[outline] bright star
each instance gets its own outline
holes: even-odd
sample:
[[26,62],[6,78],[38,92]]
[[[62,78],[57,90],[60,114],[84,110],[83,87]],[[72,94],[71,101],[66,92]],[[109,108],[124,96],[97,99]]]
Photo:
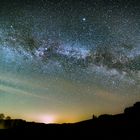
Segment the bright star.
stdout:
[[83,21],[86,21],[86,18],[82,18]]

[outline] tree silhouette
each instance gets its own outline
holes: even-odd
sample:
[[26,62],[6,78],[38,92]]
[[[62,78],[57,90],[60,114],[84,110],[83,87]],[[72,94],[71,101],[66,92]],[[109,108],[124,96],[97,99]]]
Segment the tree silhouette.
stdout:
[[97,118],[93,113],[92,119],[97,119]]
[[8,116],[4,119],[9,120],[11,120],[11,118],[12,117]]
[[2,112],[0,115],[0,120],[2,120],[6,117],[5,116]]

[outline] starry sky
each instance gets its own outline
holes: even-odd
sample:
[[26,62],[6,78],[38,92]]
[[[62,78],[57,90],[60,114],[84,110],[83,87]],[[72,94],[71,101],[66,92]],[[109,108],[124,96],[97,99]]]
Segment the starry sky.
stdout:
[[69,0],[23,0],[22,2],[17,0],[1,0],[0,3],[0,112],[15,118],[21,118],[30,121],[34,121],[48,123],[54,123],[75,122],[91,118],[93,114],[97,115],[109,113],[114,114],[122,112],[124,108],[140,100],[140,3],[136,0]]

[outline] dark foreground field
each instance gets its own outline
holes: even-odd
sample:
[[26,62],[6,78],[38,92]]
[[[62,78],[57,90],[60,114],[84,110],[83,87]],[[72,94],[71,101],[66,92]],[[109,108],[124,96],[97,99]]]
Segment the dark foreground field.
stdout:
[[82,137],[86,137],[87,139],[102,138],[106,139],[107,138],[116,139],[116,138],[120,139],[121,138],[125,139],[130,138],[135,139],[135,138],[139,139],[140,127],[140,102],[137,102],[131,107],[126,108],[122,114],[112,115],[107,115],[109,114],[102,115],[97,118],[93,116],[93,119],[80,122],[72,124],[45,124],[30,122],[25,122],[27,121],[16,119],[18,120],[0,120],[1,127],[2,125],[7,129],[3,129],[0,131],[1,135],[1,139],[4,135],[4,138],[11,137],[11,138],[16,137],[18,137],[18,139],[27,138],[27,140],[30,135],[33,138],[41,137],[45,137],[45,139],[49,138],[59,138],[64,137],[62,138],[69,139],[69,138],[73,139],[77,137],[81,138]]

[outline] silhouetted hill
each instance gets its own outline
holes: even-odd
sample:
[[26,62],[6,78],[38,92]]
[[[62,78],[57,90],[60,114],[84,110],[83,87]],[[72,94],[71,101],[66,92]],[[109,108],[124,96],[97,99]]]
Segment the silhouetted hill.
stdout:
[[26,136],[27,134],[31,134],[34,136],[41,136],[45,135],[53,137],[58,136],[63,136],[65,135],[69,136],[73,136],[75,135],[80,137],[81,136],[101,137],[108,136],[108,137],[115,136],[115,138],[120,138],[124,137],[127,138],[133,137],[133,139],[139,134],[140,122],[140,102],[137,102],[131,107],[126,108],[122,114],[110,115],[107,114],[101,115],[97,118],[98,117],[93,117],[93,119],[83,121],[71,124],[47,124],[31,122],[27,122],[23,120],[18,119],[14,120],[2,120],[1,118],[0,123],[2,127],[3,124],[3,128],[5,128],[12,134],[23,134],[23,132]]

